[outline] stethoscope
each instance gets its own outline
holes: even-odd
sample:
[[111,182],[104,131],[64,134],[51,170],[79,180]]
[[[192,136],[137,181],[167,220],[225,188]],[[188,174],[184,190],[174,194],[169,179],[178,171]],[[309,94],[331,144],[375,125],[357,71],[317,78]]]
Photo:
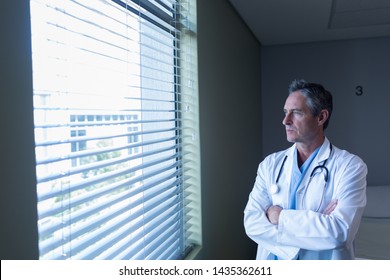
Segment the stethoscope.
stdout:
[[[328,158],[324,161],[322,165],[319,165],[314,168],[310,174],[308,183],[304,191],[302,199],[302,210],[303,208],[303,202],[305,199],[307,191],[309,187],[311,181],[315,174],[317,174],[316,171],[323,169],[325,172],[324,179],[325,183],[324,184],[320,203],[316,211],[317,213],[322,204],[325,192],[326,185],[328,181],[329,177],[329,171],[327,167],[326,168],[326,164],[331,155],[333,147],[331,143],[330,145],[330,150]],[[283,169],[288,156],[286,154],[279,169],[279,170],[275,183],[271,185],[270,190],[271,194],[276,194],[280,191],[280,187],[278,185],[279,179],[281,175]]]

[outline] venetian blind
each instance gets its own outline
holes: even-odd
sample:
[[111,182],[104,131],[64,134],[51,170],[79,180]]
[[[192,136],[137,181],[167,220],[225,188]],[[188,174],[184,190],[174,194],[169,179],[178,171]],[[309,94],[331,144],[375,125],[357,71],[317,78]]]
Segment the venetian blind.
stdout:
[[145,1],[97,0],[30,0],[32,31],[34,107],[38,209],[39,250],[41,259],[182,259],[201,243],[200,230],[199,140],[198,131],[195,12],[195,1],[189,0],[180,1],[166,0]]

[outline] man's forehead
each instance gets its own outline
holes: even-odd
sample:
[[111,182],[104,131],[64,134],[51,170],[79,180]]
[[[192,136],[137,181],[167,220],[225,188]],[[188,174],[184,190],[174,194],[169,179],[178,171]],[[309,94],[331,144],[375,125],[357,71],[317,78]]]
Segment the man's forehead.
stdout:
[[308,107],[306,103],[306,98],[301,92],[297,91],[292,93],[287,97],[284,107],[285,109],[292,110],[296,109],[299,110],[307,109]]

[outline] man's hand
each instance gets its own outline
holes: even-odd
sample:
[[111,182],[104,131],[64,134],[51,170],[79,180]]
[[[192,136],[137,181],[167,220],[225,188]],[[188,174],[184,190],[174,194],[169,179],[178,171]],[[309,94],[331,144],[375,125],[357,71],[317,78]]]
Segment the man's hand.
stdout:
[[329,215],[333,212],[336,207],[338,203],[338,200],[336,199],[334,200],[332,200],[328,205],[323,212],[323,214],[328,215]]
[[268,219],[272,224],[276,225],[280,222],[279,221],[280,212],[284,209],[279,206],[275,205],[268,208],[266,214]]

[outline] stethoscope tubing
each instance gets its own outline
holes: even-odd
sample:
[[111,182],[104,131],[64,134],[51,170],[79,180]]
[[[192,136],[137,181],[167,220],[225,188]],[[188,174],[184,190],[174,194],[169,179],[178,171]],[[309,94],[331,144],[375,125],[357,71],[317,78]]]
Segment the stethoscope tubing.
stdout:
[[[324,177],[325,183],[323,189],[320,203],[316,211],[317,212],[320,208],[323,202],[324,197],[325,193],[325,189],[329,178],[329,171],[327,167],[326,168],[326,164],[328,160],[331,156],[333,149],[333,147],[331,143],[330,146],[330,150],[328,158],[324,161],[322,165],[319,165],[314,168],[310,174],[308,184],[307,184],[302,197],[302,210],[303,208],[303,202],[305,199],[308,188],[313,177],[318,169],[324,169],[326,173]],[[271,186],[271,190],[273,194],[277,193],[279,190],[278,183],[283,169],[288,156],[286,154],[279,169],[279,171],[275,182],[276,183]]]

